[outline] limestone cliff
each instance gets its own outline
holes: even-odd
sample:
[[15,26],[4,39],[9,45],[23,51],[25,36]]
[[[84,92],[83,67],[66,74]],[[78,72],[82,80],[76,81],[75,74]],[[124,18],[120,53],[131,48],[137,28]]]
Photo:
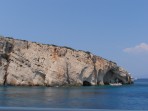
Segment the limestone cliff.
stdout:
[[53,45],[40,44],[38,43],[21,40],[17,40],[12,38],[2,37],[0,37],[0,85],[29,85],[33,86],[35,85],[48,86],[52,86],[75,85],[102,85],[116,82],[116,80],[124,84],[128,84],[132,83],[131,77],[128,73],[127,71],[120,67],[115,63],[94,55],[89,52],[82,51],[78,51],[71,48],[65,47],[61,47]]

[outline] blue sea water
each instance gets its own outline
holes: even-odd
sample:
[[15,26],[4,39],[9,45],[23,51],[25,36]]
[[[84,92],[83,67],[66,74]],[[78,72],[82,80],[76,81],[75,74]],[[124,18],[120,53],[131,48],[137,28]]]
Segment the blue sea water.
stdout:
[[134,110],[148,110],[148,79],[142,79],[135,81],[134,85],[113,86],[100,86],[80,87],[34,87],[6,86],[0,86],[0,109],[3,108],[16,107],[47,108],[60,108],[81,109],[107,109]]

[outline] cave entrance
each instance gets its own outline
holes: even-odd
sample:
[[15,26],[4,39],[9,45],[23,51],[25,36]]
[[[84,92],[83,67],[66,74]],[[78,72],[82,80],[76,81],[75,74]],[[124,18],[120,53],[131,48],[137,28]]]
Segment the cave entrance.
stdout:
[[109,85],[111,83],[115,83],[115,75],[112,70],[109,70],[105,75],[103,79],[103,81],[105,85]]
[[109,85],[111,83],[123,83],[122,80],[117,76],[119,75],[115,73],[111,70],[109,70],[105,75],[103,79],[105,85]]
[[83,81],[83,86],[91,86],[91,83],[87,81]]

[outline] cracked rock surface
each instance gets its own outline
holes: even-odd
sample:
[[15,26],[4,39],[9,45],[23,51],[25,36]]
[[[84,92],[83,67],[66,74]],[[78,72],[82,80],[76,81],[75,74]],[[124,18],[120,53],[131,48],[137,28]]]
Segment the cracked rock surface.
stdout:
[[66,47],[62,47],[53,45],[41,44],[33,42],[31,42],[23,40],[19,40],[11,38],[5,37],[0,37],[0,85],[15,85],[38,86],[67,86],[98,85],[102,85],[112,83],[119,82],[123,84],[131,84],[132,82],[131,76],[130,76],[128,72],[121,67],[118,66],[115,62],[109,61],[98,56],[94,55],[89,52],[82,51],[71,49],[73,48]]

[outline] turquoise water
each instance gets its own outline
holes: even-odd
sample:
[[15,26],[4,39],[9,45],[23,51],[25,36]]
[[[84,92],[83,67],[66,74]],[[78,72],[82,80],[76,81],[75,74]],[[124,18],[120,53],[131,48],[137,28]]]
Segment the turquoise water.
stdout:
[[30,87],[23,87],[5,86],[0,86],[0,108],[18,107],[47,108],[65,108],[86,109],[112,109],[141,110],[148,110],[148,79],[140,79],[142,80],[137,80],[134,85],[112,86],[101,86],[81,87]]

